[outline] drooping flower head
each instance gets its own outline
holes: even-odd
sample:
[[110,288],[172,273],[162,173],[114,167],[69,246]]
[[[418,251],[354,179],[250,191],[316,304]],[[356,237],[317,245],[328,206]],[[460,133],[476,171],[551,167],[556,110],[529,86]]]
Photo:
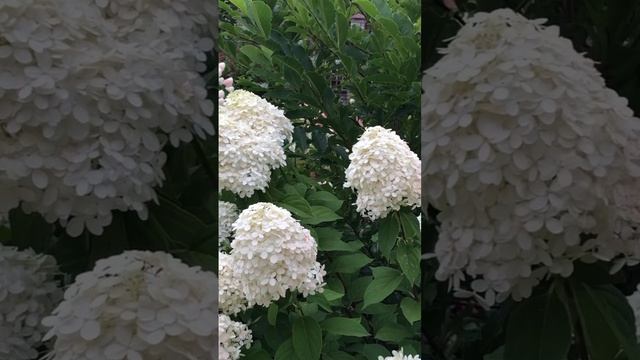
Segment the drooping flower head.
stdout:
[[378,357],[378,360],[420,360],[420,356],[418,355],[405,355],[402,348],[401,349],[396,351],[396,350],[392,351],[392,356],[385,357],[381,356]]
[[287,291],[297,291],[304,296],[311,295],[322,290],[323,285],[324,267],[316,261],[317,245],[310,232],[297,222],[288,211],[269,203],[255,203],[242,212],[234,225],[235,236],[231,244],[232,249],[233,271],[237,274],[242,292],[249,306],[257,305],[266,306],[282,297],[285,297]]
[[143,251],[126,251],[122,254],[97,261],[94,270],[80,274],[64,294],[64,299],[51,315],[43,320],[43,324],[50,328],[46,338],[56,337],[53,349],[48,358],[55,360],[104,358],[109,359],[154,359],[163,360],[186,359],[216,359],[215,343],[217,335],[217,280],[214,273],[203,271],[198,267],[190,267],[167,253]]
[[[574,261],[580,258],[612,259],[616,256],[639,254],[631,239],[618,236],[629,227],[620,223],[620,209],[612,193],[621,185],[635,182],[640,175],[639,122],[627,105],[627,101],[608,88],[591,61],[575,51],[570,41],[559,36],[557,26],[543,26],[544,20],[528,20],[508,9],[500,9],[490,13],[478,13],[471,17],[443,52],[444,57],[425,73],[423,80],[422,133],[423,181],[427,200],[440,210],[441,231],[435,250],[440,263],[437,279],[451,279],[453,287],[459,289],[466,280],[475,294],[483,294],[488,305],[511,294],[517,299],[529,296],[534,286],[549,274],[571,275]],[[593,234],[589,240],[580,234]]]
[[219,323],[219,341],[218,360],[238,360],[241,356],[241,351],[243,347],[249,348],[252,341],[252,334],[250,330],[246,325],[236,321],[231,320],[226,314],[220,314],[218,319]]
[[393,131],[379,126],[368,128],[353,147],[352,152],[349,156],[350,163],[346,171],[346,181],[344,186],[353,188],[357,193],[357,210],[363,215],[373,220],[384,217],[391,211],[398,210],[403,206],[410,206],[414,207],[420,205],[420,161],[416,154],[411,151],[406,142]]
[[262,191],[267,187],[270,180],[272,169],[284,166],[286,158],[283,146],[285,141],[291,139],[293,127],[289,119],[284,116],[284,112],[260,97],[250,92],[242,90],[235,90],[229,94],[220,108],[219,125],[219,182],[220,190],[228,190],[242,197],[249,197],[256,191]]
[[0,245],[0,358],[16,360],[31,360],[38,356],[38,347],[42,344],[41,340],[46,330],[40,323],[43,318],[48,315],[62,297],[62,291],[59,283],[54,279],[58,272],[55,259],[48,255],[36,254],[32,249],[20,251],[15,248]]
[[232,226],[233,222],[237,219],[238,215],[238,211],[236,205],[232,203],[223,201],[218,201],[218,244],[221,249],[227,247],[228,247],[232,233]]
[[147,213],[146,202],[156,199],[155,186],[161,185],[164,178],[162,170],[166,157],[161,148],[168,142],[175,146],[192,140],[194,133],[202,137],[214,131],[210,117],[213,112],[213,102],[208,99],[204,78],[198,73],[204,69],[205,52],[211,50],[214,42],[206,35],[212,6],[196,0],[174,2],[162,1],[100,0],[79,3],[71,0],[27,0],[6,2],[0,10],[0,91],[0,214],[21,205],[24,211],[41,213],[48,222],[59,221],[73,237],[79,235],[85,228],[98,235],[112,221],[111,210],[135,210],[143,220]]

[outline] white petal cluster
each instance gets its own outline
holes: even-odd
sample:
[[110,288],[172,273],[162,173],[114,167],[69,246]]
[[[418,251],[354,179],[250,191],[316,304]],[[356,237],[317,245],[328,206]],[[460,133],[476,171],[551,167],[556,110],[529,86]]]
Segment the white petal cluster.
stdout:
[[218,290],[219,294],[219,309],[226,314],[236,314],[247,309],[248,305],[243,293],[241,284],[242,274],[237,271],[234,257],[228,254],[219,251],[218,260],[218,266],[219,286]]
[[627,297],[627,299],[630,305],[633,310],[635,316],[636,334],[637,338],[640,339],[640,288],[639,288],[631,295]]
[[210,117],[213,112],[213,102],[208,99],[204,80],[198,72],[204,70],[205,53],[213,48],[213,41],[207,36],[215,6],[210,2],[199,0],[100,0],[79,2],[71,0],[4,0],[0,13],[0,214],[21,205],[26,212],[40,212],[48,222],[60,221],[70,235],[77,236],[86,228],[94,234],[100,234],[111,221],[111,210],[136,210],[142,219],[146,217],[146,202],[156,199],[154,187],[160,185],[164,178],[162,170],[166,157],[161,148],[168,142],[175,146],[192,140],[193,132],[202,137],[214,131]]
[[271,176],[271,170],[285,165],[286,157],[283,146],[285,140],[291,140],[294,125],[284,116],[284,112],[260,97],[250,92],[242,90],[235,90],[228,95],[219,111],[219,182],[220,190],[228,190],[242,197],[249,197],[257,190],[262,191],[267,187]]
[[63,302],[54,310],[51,316],[44,319],[42,324],[51,328],[45,337],[55,337],[55,344],[48,358],[56,360],[131,360],[154,359],[162,360],[195,359],[216,359],[217,280],[214,273],[203,271],[198,267],[190,267],[167,253],[143,251],[127,251],[119,255],[97,261],[94,270],[79,275],[65,293]]
[[632,243],[630,238],[615,235],[629,232],[629,226],[620,225],[620,207],[613,193],[623,184],[635,183],[640,175],[640,120],[634,117],[625,100],[609,89],[591,61],[575,51],[570,41],[559,36],[557,26],[543,27],[544,20],[528,20],[506,8],[489,13],[479,13],[471,17],[444,51],[444,57],[426,73],[423,79],[422,140],[423,175],[426,199],[440,210],[441,233],[435,250],[441,265],[436,275],[439,280],[451,279],[454,288],[460,288],[463,281],[469,281],[472,292],[483,295],[488,304],[505,299],[510,292],[516,300],[529,296],[533,287],[548,274],[571,275],[574,260],[597,257],[606,260],[635,251],[636,257],[640,247]]
[[31,360],[38,356],[37,347],[41,346],[41,341],[46,330],[41,324],[41,319],[48,315],[62,297],[62,292],[58,282],[54,278],[58,272],[55,259],[48,255],[36,254],[32,249],[20,251],[15,248],[0,245],[0,359],[25,360]]
[[218,360],[238,360],[241,356],[241,349],[244,347],[249,348],[252,341],[252,336],[251,332],[246,325],[232,320],[226,315],[220,314],[218,319],[219,323],[219,341]]
[[231,236],[233,231],[232,226],[238,217],[238,210],[236,205],[232,203],[223,201],[218,201],[218,234],[219,240],[218,244],[221,249],[229,245]]
[[398,210],[403,206],[418,206],[420,202],[421,185],[420,180],[420,170],[421,164],[417,155],[411,151],[406,142],[393,131],[379,126],[368,128],[353,147],[352,152],[349,156],[350,163],[346,171],[346,181],[343,187],[351,187],[357,191],[357,198],[356,203],[358,212],[372,220],[383,218],[391,211]]
[[393,352],[392,350],[392,356],[385,357],[381,356],[378,357],[378,360],[420,360],[420,359],[419,355],[404,355],[402,347],[399,351],[394,350]]
[[224,62],[218,63],[218,72],[219,78],[218,76],[219,86],[223,88],[221,88],[218,93],[218,99],[220,104],[224,103],[224,99],[226,95],[226,93],[234,91],[233,82],[233,77],[225,78],[223,75],[226,65]]
[[305,297],[322,291],[324,272],[324,266],[316,261],[317,251],[317,243],[307,230],[294,219],[288,211],[269,203],[256,203],[244,210],[234,224],[235,237],[231,244],[232,249],[229,260],[238,280],[237,285],[249,307],[256,305],[266,306],[284,296],[288,290],[297,291]]

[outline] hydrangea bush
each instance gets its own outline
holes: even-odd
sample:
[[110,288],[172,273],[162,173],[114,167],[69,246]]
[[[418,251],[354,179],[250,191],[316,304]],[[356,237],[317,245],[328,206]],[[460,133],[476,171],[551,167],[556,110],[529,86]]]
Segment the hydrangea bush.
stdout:
[[[638,263],[638,220],[634,193],[640,172],[640,119],[634,115],[633,106],[619,88],[611,89],[613,77],[603,71],[611,64],[599,65],[594,43],[608,29],[602,17],[620,15],[622,9],[588,1],[571,15],[598,26],[584,40],[566,23],[564,9],[556,13],[548,1],[523,2],[517,7],[508,1],[468,1],[427,8],[433,28],[442,30],[442,38],[428,40],[423,86],[422,113],[423,203],[429,203],[425,238],[430,251],[427,276],[445,283],[423,287],[432,296],[426,314],[445,313],[443,323],[455,318],[469,325],[461,328],[425,326],[426,351],[437,358],[459,359],[474,353],[483,358],[513,360],[525,358],[572,359],[636,358],[640,355],[632,312],[623,294],[629,291],[623,281]],[[439,13],[449,20],[435,21]],[[445,294],[456,296],[448,301]]]
[[[420,273],[419,211],[420,181],[418,126],[420,96],[418,54],[419,1],[407,1],[402,4],[379,2],[360,9],[357,1],[240,1],[221,1],[220,48],[225,64],[219,78],[221,105],[219,122],[221,199],[237,206],[239,216],[232,226],[229,248],[219,254],[220,310],[228,335],[220,335],[220,357],[233,359],[374,359],[419,359],[420,295],[418,289]],[[369,24],[363,29],[351,17],[360,12]],[[237,342],[230,342],[236,332],[241,333]],[[384,76],[402,68],[400,75]]]

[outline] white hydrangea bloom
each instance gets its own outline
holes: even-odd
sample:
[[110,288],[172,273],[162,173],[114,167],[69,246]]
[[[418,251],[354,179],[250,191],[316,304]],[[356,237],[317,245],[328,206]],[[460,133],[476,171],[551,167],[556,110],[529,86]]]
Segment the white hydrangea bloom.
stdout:
[[228,95],[219,112],[219,182],[220,190],[228,190],[242,197],[249,197],[257,190],[263,191],[268,185],[271,175],[271,170],[285,165],[286,157],[283,146],[285,140],[291,141],[293,126],[290,121],[284,116],[284,112],[260,97],[250,92],[242,90],[235,90]]
[[219,294],[219,308],[223,313],[233,315],[238,313],[247,309],[247,302],[242,291],[241,278],[241,273],[237,271],[236,262],[233,255],[219,252],[218,259],[219,264],[218,267],[219,286],[218,290]]
[[232,226],[238,216],[238,210],[236,205],[232,203],[223,201],[218,201],[218,229],[219,241],[218,243],[221,248],[228,246],[232,235]]
[[306,297],[322,290],[324,273],[324,266],[316,262],[317,250],[317,243],[308,230],[292,217],[290,212],[269,203],[255,203],[242,212],[234,225],[235,236],[231,244],[232,250],[233,270],[237,275],[242,292],[249,306],[257,305],[266,306],[286,295],[287,290],[296,290]]
[[627,299],[630,305],[633,310],[635,317],[636,331],[636,335],[639,340],[640,338],[640,286],[633,294],[627,297]]
[[46,330],[41,324],[41,319],[48,315],[62,297],[62,292],[58,282],[54,278],[58,272],[56,261],[52,256],[37,254],[31,249],[20,251],[16,248],[0,245],[0,359],[25,360],[31,360],[38,356],[37,348],[42,344],[41,340]]
[[241,349],[244,347],[249,348],[252,342],[252,334],[250,329],[245,324],[231,320],[228,315],[220,314],[218,318],[219,324],[219,348],[218,352],[219,360],[238,360],[241,356]]
[[357,191],[356,209],[363,215],[373,220],[384,217],[393,210],[398,210],[403,206],[415,207],[419,205],[421,188],[420,177],[420,161],[417,155],[411,151],[406,142],[393,131],[379,126],[368,128],[353,147],[352,152],[349,156],[350,163],[346,171],[346,181],[343,187],[351,187]]
[[202,137],[215,131],[209,118],[213,113],[213,102],[208,99],[204,80],[197,71],[203,70],[205,54],[214,44],[205,34],[209,26],[205,1],[188,0],[177,1],[98,0],[80,3],[71,0],[5,1],[0,11],[0,186],[0,214],[21,205],[26,212],[40,212],[48,222],[60,221],[70,235],[77,236],[86,228],[94,234],[100,234],[111,221],[111,210],[135,210],[144,220],[147,209],[145,203],[156,198],[154,187],[160,185],[164,178],[162,170],[166,157],[161,148],[168,142],[175,146],[193,139],[192,132]]
[[44,325],[51,328],[45,338],[56,337],[53,349],[47,358],[57,360],[123,359],[133,360],[152,359],[164,360],[189,359],[216,359],[215,343],[217,339],[217,280],[214,273],[203,271],[198,267],[190,267],[167,253],[143,251],[126,251],[122,254],[97,261],[93,270],[78,275],[75,281],[65,292],[64,299],[51,315],[43,320]]
[[392,350],[392,356],[385,357],[381,356],[378,357],[378,360],[420,360],[420,356],[418,355],[404,355],[402,347],[399,351],[394,350],[393,352]]
[[[608,88],[592,61],[577,53],[569,40],[560,37],[556,26],[543,27],[544,20],[528,20],[508,9],[501,9],[490,13],[479,13],[470,17],[444,52],[444,57],[427,71],[423,79],[422,138],[423,175],[426,199],[440,210],[441,233],[435,250],[440,263],[437,279],[452,279],[452,286],[463,293],[462,281],[470,281],[471,292],[484,295],[487,305],[504,299],[511,293],[516,300],[529,296],[534,286],[548,274],[571,275],[575,259],[593,260],[594,256],[607,261],[619,255],[640,255],[640,246],[629,237],[615,234],[629,234],[629,225],[620,222],[621,208],[613,193],[623,184],[634,183],[640,175],[639,121],[627,106],[627,101]],[[596,235],[588,241],[580,236],[587,233]]]

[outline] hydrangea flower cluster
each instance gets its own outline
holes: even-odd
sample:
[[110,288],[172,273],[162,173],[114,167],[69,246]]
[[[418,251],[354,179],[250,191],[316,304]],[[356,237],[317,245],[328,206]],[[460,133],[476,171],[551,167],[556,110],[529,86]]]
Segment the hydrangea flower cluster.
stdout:
[[220,89],[218,95],[220,104],[224,103],[224,99],[227,93],[234,91],[233,82],[233,77],[224,78],[223,74],[226,67],[226,65],[224,62],[218,63],[219,85],[225,89]]
[[398,210],[403,206],[410,206],[415,207],[419,205],[421,189],[420,174],[421,163],[417,155],[411,151],[406,142],[393,131],[379,126],[368,128],[353,147],[352,152],[349,156],[350,163],[346,171],[346,181],[343,187],[349,187],[357,190],[357,198],[356,203],[358,212],[372,220],[383,218],[391,211]]
[[378,360],[420,360],[420,356],[418,355],[405,355],[402,348],[400,350],[396,351],[396,350],[392,351],[392,356],[385,357],[381,356],[378,357]]
[[450,279],[454,288],[461,289],[464,281],[468,281],[473,294],[483,295],[487,305],[502,300],[511,294],[515,299],[527,298],[536,284],[550,274],[571,275],[574,260],[599,258],[609,260],[619,255],[640,255],[639,248],[629,236],[631,225],[621,221],[624,212],[614,194],[622,185],[636,182],[640,172],[640,120],[634,117],[625,100],[609,89],[591,61],[575,51],[570,41],[560,36],[556,26],[543,27],[545,20],[529,20],[506,8],[489,13],[478,13],[471,17],[444,51],[444,57],[425,73],[423,80],[422,137],[423,176],[427,200],[440,210],[441,233],[435,251],[441,264],[436,277],[441,280]]
[[232,203],[223,201],[218,201],[218,243],[220,250],[229,246],[230,240],[232,233],[232,226],[238,216],[238,210],[236,205]]
[[219,295],[219,309],[226,314],[236,314],[247,309],[248,305],[240,284],[241,279],[241,273],[236,271],[234,257],[230,255],[219,251],[218,258],[218,265],[219,285],[218,289]]
[[241,349],[245,347],[249,348],[252,341],[252,333],[245,324],[231,320],[229,316],[221,314],[218,319],[219,323],[218,327],[219,337],[219,360],[238,360],[241,356]]
[[220,190],[228,190],[242,197],[249,197],[257,190],[263,191],[268,185],[271,174],[271,170],[285,165],[286,157],[283,146],[284,142],[291,140],[293,129],[291,122],[284,116],[284,112],[260,97],[250,92],[242,90],[235,90],[228,95],[219,112],[219,182]]
[[75,281],[65,292],[64,299],[48,318],[43,319],[43,324],[51,328],[44,339],[55,337],[55,345],[47,358],[57,360],[122,359],[134,360],[151,359],[165,360],[174,359],[216,359],[217,280],[214,273],[203,271],[198,267],[190,267],[165,252],[126,251],[121,254],[97,261],[93,270],[78,275]]
[[77,236],[85,229],[99,235],[111,221],[111,210],[135,210],[144,220],[147,209],[145,203],[156,198],[154,187],[161,184],[164,177],[162,169],[166,156],[161,149],[168,142],[175,146],[192,140],[193,133],[202,137],[215,131],[209,118],[213,113],[214,103],[208,99],[204,81],[199,72],[205,69],[206,53],[214,47],[207,34],[213,21],[215,5],[203,0],[158,1],[144,0],[98,0],[79,3],[71,0],[6,1],[0,10],[0,139],[0,214],[21,205],[26,212],[40,212],[48,222],[60,221],[70,235]]
[[39,254],[30,249],[21,251],[16,248],[0,245],[0,359],[29,360],[36,358],[38,354],[37,347],[41,345],[41,341],[46,330],[41,324],[41,319],[48,315],[62,297],[62,291],[55,277],[58,273],[56,262],[52,256]]
[[[235,236],[231,244],[232,250],[229,257],[222,256],[220,273],[221,281],[221,311],[233,314],[247,307],[257,305],[266,306],[284,296],[288,290],[297,291],[305,297],[322,291],[325,267],[316,261],[317,245],[310,232],[297,222],[288,211],[269,203],[256,203],[244,210],[233,225]],[[242,294],[242,300],[238,300],[237,294]]]

